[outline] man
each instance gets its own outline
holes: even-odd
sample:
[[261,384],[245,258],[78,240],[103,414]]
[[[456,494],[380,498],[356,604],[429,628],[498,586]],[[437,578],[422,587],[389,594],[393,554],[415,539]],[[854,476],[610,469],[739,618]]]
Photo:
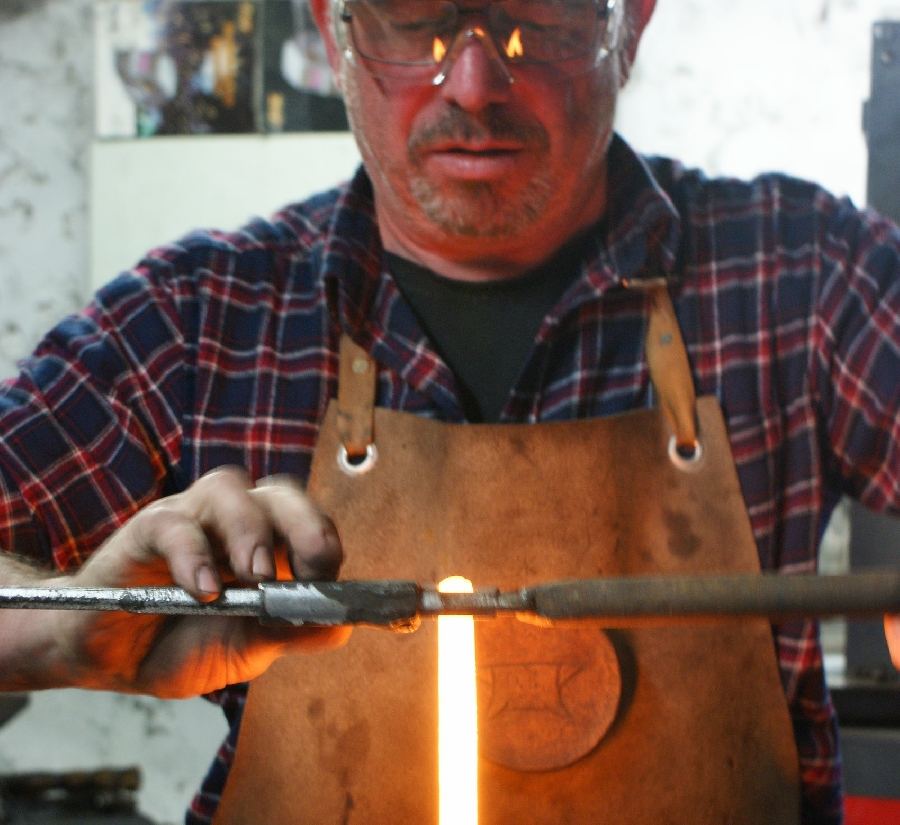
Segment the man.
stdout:
[[[88,311],[53,330],[2,397],[0,540],[5,550],[65,569],[76,568],[104,541],[109,542],[75,578],[88,584],[162,581],[162,558],[175,581],[200,598],[218,592],[212,550],[246,583],[275,575],[269,532],[287,539],[295,576],[333,576],[339,555],[326,525],[297,490],[258,488],[256,480],[287,473],[305,481],[327,402],[337,391],[337,340],[346,331],[379,364],[377,405],[443,421],[536,422],[605,416],[652,404],[642,350],[643,312],[614,308],[623,282],[644,272],[668,278],[698,390],[720,401],[763,568],[794,572],[814,569],[817,540],[840,493],[849,491],[877,510],[900,508],[896,374],[900,364],[900,236],[895,228],[807,184],[771,176],[749,184],[707,181],[667,161],[644,162],[611,133],[615,104],[655,1],[467,4],[317,0],[313,3],[365,166],[348,186],[231,234],[199,234],[148,256],[134,271],[103,290]],[[189,624],[187,641],[212,631],[212,674],[196,681],[185,636],[149,638],[119,673],[123,627],[95,620],[62,629],[65,675],[45,682],[145,689],[171,695],[214,689],[259,673],[274,656],[326,638],[256,636],[250,667],[221,667],[225,629]],[[838,823],[841,805],[835,728],[813,622],[776,627],[776,646],[800,755],[804,823]],[[239,687],[218,694],[235,727],[188,821],[211,821],[237,737],[243,694]],[[18,654],[48,645],[45,628],[32,643],[27,627]],[[83,662],[107,676],[70,675]],[[16,566],[15,582],[35,575]]]

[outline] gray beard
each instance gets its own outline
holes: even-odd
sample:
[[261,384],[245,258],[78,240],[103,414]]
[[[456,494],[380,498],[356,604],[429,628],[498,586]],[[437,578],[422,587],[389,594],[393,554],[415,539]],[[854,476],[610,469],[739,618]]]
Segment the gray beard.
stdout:
[[416,176],[411,183],[411,191],[420,207],[430,220],[445,232],[471,238],[510,237],[529,227],[542,215],[553,191],[549,170],[538,174],[517,197],[511,200],[501,184],[476,181],[455,183],[451,189],[437,187],[424,177]]
[[419,162],[427,148],[444,139],[474,140],[481,137],[498,139],[509,138],[535,149],[546,149],[549,145],[549,137],[541,124],[514,113],[501,106],[492,105],[476,115],[456,108],[449,109],[442,118],[410,136],[408,147],[412,175],[410,191],[425,215],[444,232],[472,238],[508,237],[528,228],[543,212],[553,192],[550,170],[541,169],[522,191],[512,195],[501,181],[459,181],[439,187],[424,174]]

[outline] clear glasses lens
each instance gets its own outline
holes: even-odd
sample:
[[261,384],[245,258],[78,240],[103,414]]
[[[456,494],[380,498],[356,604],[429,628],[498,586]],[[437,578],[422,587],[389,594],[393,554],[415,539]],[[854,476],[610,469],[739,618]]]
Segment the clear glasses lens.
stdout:
[[609,50],[615,35],[617,11],[615,2],[591,0],[500,0],[478,9],[461,11],[451,0],[346,0],[341,18],[348,24],[353,44],[359,55],[380,65],[370,68],[377,73],[391,73],[390,66],[429,70],[440,64],[464,24],[471,18],[473,25],[486,25],[499,51],[510,64],[562,63],[590,58],[592,62]]
[[563,61],[582,57],[594,52],[604,33],[605,20],[601,20],[596,3],[573,0],[554,2],[547,0],[508,0],[504,2],[491,4],[488,8],[489,24],[507,58],[512,62],[534,63]]
[[376,61],[401,65],[433,65],[435,61],[435,42],[449,41],[457,27],[458,12],[454,3],[438,0],[347,0],[343,19],[348,20],[354,46],[361,56]]

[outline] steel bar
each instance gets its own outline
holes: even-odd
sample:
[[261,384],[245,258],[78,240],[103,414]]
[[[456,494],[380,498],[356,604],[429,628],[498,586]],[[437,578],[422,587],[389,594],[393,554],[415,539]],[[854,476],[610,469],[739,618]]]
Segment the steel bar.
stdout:
[[110,610],[147,614],[255,616],[264,621],[288,622],[297,625],[334,625],[357,624],[399,628],[412,628],[419,619],[446,614],[489,616],[500,614],[532,615],[538,621],[592,620],[602,624],[629,625],[752,617],[785,618],[838,616],[875,616],[886,613],[900,613],[900,571],[890,570],[835,576],[762,574],[673,577],[662,576],[613,578],[557,582],[514,591],[480,590],[473,593],[445,593],[408,581],[285,582],[260,584],[258,588],[228,589],[214,602],[200,603],[178,587],[86,589],[72,588],[0,587],[0,608]]
[[676,577],[646,577],[558,582],[533,589],[535,614],[547,620],[587,619],[622,624],[654,619],[666,621],[735,618],[758,616],[776,619],[803,618],[822,618],[834,616],[874,616],[890,613],[900,613],[900,572],[891,570],[834,576],[765,574]]
[[261,612],[262,593],[257,589],[227,589],[218,600],[211,603],[200,603],[181,588],[173,587],[106,588],[102,589],[68,587],[58,588],[0,586],[0,608],[119,611],[140,614],[205,615],[259,616]]
[[443,593],[433,589],[422,588],[419,602],[419,616],[426,617],[444,615],[460,615],[489,616],[497,613],[520,612],[525,613],[534,611],[534,599],[531,590],[525,589],[516,591],[480,590],[473,593]]

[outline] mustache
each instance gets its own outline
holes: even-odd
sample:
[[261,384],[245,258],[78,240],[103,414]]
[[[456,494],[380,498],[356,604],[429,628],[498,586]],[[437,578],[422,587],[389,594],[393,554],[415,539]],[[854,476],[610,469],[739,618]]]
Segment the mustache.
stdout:
[[499,105],[490,105],[476,115],[458,108],[450,108],[436,121],[413,131],[408,140],[408,148],[411,153],[417,153],[448,141],[471,142],[497,140],[507,140],[538,148],[546,148],[549,144],[549,136],[545,128],[538,122],[526,119]]

